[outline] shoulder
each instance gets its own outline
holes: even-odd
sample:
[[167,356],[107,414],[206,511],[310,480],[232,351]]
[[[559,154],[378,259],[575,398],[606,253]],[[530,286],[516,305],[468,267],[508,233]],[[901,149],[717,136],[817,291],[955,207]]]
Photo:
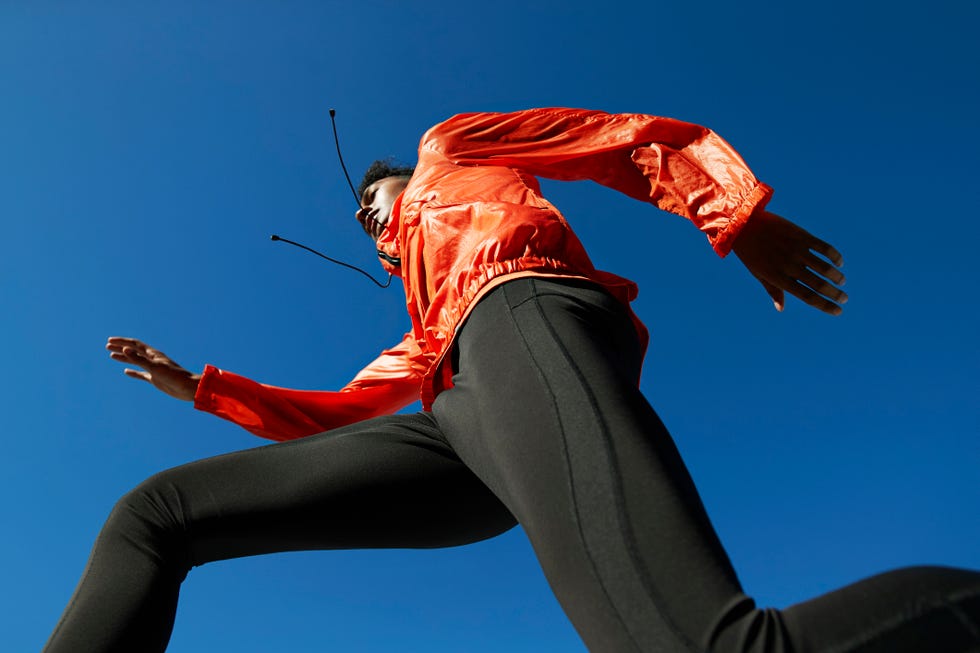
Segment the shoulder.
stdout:
[[419,147],[443,151],[455,151],[458,145],[467,142],[498,142],[536,140],[566,129],[570,122],[578,123],[609,114],[599,111],[561,107],[529,108],[511,112],[479,112],[459,113],[435,125],[424,133]]

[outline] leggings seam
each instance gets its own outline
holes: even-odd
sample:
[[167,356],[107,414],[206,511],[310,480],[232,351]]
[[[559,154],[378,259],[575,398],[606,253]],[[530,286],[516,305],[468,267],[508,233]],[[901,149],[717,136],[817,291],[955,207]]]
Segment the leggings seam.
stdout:
[[[649,597],[667,625],[684,644],[687,649],[697,653],[701,650],[678,626],[663,608],[664,601],[653,586],[645,569],[638,559],[636,542],[624,506],[620,475],[614,449],[610,441],[608,426],[598,406],[594,395],[583,374],[553,327],[540,303],[535,284],[532,279],[532,284],[535,288],[532,298],[538,313],[557,347],[559,348],[565,361],[569,365],[587,396],[593,413],[598,421],[603,438],[603,443],[607,451],[613,471],[612,480],[618,519],[622,527],[627,550],[634,569],[639,572],[642,584],[645,588]],[[624,622],[627,633],[635,640]],[[614,610],[619,614],[618,610],[610,598]],[[564,430],[562,430],[563,446],[565,443]]]
[[913,620],[941,611],[948,610],[973,636],[976,640],[980,641],[977,631],[972,622],[955,603],[978,596],[979,592],[971,591],[952,597],[947,597],[944,603],[940,605],[932,605],[912,615],[905,614],[884,623],[872,633],[864,633],[859,637],[854,638],[835,649],[837,653],[858,653],[866,647],[877,643],[885,636]]
[[[951,611],[971,634],[978,644],[980,642],[980,627],[977,622],[970,618],[958,604],[951,604],[948,606]],[[976,592],[971,592],[966,598],[971,598],[975,597],[980,593]],[[957,598],[957,601],[962,600]]]
[[[576,524],[576,531],[585,551],[594,574],[616,617],[620,622],[624,630],[638,651],[642,649],[633,636],[609,593],[590,551],[582,529],[582,522],[573,477],[573,473],[568,451],[564,425],[556,396],[530,345],[526,336],[514,312],[520,306],[533,301],[538,314],[544,319],[543,313],[536,297],[532,296],[523,300],[512,306],[508,303],[508,313],[525,349],[539,376],[549,396],[561,436],[562,452],[569,481],[568,482]],[[548,329],[548,333],[557,342],[554,332],[547,320],[543,319]],[[535,295],[537,291],[532,281],[532,289]],[[565,348],[559,344],[559,348],[565,353]]]
[[[621,484],[615,481],[618,477],[618,466],[614,450],[611,445],[608,426],[597,404],[594,394],[581,371],[551,323],[540,302],[540,296],[553,293],[539,293],[536,284],[531,279],[532,295],[516,304],[511,310],[526,303],[533,302],[536,311],[551,339],[574,374],[576,379],[588,398],[590,408],[599,426],[603,444],[614,472],[612,478],[617,516],[623,530],[625,545],[634,569],[638,571],[648,596],[669,628],[688,650],[699,652],[699,648],[677,625],[662,608],[663,602],[659,594],[652,586],[643,565],[639,564],[634,537],[624,510]],[[523,332],[512,314],[512,318],[530,355],[551,396],[558,419],[562,440],[563,451],[568,472],[579,535],[599,583],[613,610],[630,639],[638,649],[642,650],[605,586],[582,530],[573,482],[573,474],[569,457],[567,441],[554,393],[528,344]]]

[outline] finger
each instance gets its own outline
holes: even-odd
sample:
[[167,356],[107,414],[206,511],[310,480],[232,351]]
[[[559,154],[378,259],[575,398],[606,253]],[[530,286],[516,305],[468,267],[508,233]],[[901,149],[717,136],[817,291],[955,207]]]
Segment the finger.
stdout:
[[125,364],[136,365],[149,369],[152,363],[144,358],[135,355],[131,355],[121,352],[113,352],[109,354],[111,359]]
[[842,313],[842,308],[809,288],[798,283],[794,282],[786,287],[785,290],[805,303],[823,312],[833,315],[838,315]]
[[154,349],[143,342],[136,339],[128,338],[111,338],[105,347],[110,351],[117,351],[133,357],[140,365],[144,364],[141,361],[149,363],[157,362],[161,362],[165,363],[171,361],[161,352]]
[[822,278],[808,270],[804,270],[799,276],[798,281],[804,284],[825,297],[838,304],[845,304],[848,300],[848,296],[841,289],[837,288]]
[[107,344],[106,349],[110,351],[110,357],[121,362],[128,362],[146,367],[152,364],[172,364],[171,360],[159,351],[146,347],[142,350],[136,347],[117,345],[111,345]]
[[127,376],[149,382],[151,382],[151,376],[148,372],[126,368],[124,372]]
[[111,351],[124,351],[128,348],[130,348],[139,354],[145,360],[150,362],[167,363],[172,363],[172,360],[162,352],[137,339],[117,337],[110,337],[105,348]]
[[117,342],[109,341],[106,345],[106,349],[111,352],[118,352],[122,353],[128,351],[140,353],[142,354],[146,349],[146,345],[138,341],[130,342]]
[[155,362],[144,352],[132,347],[124,347],[121,353],[125,356],[133,363],[145,368],[152,366]]
[[841,254],[831,245],[815,237],[811,237],[812,239],[808,244],[809,249],[825,257],[832,262],[835,266],[840,267],[843,265],[843,259]]
[[145,347],[146,345],[141,340],[127,337],[112,336],[107,339],[107,344],[122,346],[138,346]]
[[811,255],[807,261],[807,267],[839,286],[844,284],[846,280],[844,274],[835,266],[821,258]]

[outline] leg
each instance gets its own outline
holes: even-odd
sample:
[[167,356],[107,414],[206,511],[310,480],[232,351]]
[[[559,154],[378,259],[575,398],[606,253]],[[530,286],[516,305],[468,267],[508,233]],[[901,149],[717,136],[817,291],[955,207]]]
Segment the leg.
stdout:
[[453,454],[427,414],[384,417],[304,439],[252,449],[192,463],[156,475],[125,496],[113,510],[95,544],[85,573],[45,652],[163,651],[170,636],[179,587],[190,568],[210,561],[280,551],[349,548],[400,547],[420,548],[456,545],[491,537],[513,526],[514,518]]
[[960,569],[937,567],[910,567],[896,570],[874,576],[783,610],[782,615],[789,631],[800,635],[797,640],[807,642],[797,650],[803,653],[810,651],[859,651],[863,653],[894,653],[907,652],[950,653],[965,652],[980,653],[980,574]]
[[[816,651],[806,645],[816,615],[847,621],[859,632],[868,625],[859,606],[831,601],[782,614],[772,610],[759,610],[744,593],[712,527],[686,469],[666,429],[636,387],[641,355],[630,320],[618,304],[599,290],[582,285],[527,279],[504,284],[481,301],[460,333],[455,388],[440,395],[433,410],[442,431],[463,460],[489,485],[524,526],[559,601],[591,651]],[[959,576],[958,587],[980,589],[976,577]],[[827,651],[851,650],[834,646],[849,639],[839,637],[825,642]]]

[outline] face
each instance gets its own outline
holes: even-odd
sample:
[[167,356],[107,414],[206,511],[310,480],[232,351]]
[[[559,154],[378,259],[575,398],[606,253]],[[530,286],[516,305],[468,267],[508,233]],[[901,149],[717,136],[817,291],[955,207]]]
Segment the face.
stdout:
[[375,182],[366,188],[361,198],[361,208],[355,213],[355,217],[367,234],[376,242],[391,219],[391,215],[395,200],[408,184],[409,177],[386,177]]

